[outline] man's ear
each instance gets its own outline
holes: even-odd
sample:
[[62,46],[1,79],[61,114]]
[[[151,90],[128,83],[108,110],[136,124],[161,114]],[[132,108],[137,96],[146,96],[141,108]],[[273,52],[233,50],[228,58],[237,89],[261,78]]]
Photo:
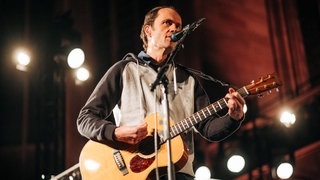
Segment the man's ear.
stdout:
[[151,37],[151,28],[153,28],[149,25],[146,25],[144,28],[144,30],[145,34],[149,37]]

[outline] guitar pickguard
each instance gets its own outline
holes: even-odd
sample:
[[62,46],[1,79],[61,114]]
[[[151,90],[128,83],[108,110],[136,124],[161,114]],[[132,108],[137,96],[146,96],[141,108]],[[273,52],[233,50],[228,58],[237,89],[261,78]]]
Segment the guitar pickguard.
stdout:
[[130,162],[130,167],[131,171],[137,173],[141,172],[145,170],[154,162],[155,158],[155,156],[149,158],[145,158],[141,157],[138,155],[137,155],[133,157]]

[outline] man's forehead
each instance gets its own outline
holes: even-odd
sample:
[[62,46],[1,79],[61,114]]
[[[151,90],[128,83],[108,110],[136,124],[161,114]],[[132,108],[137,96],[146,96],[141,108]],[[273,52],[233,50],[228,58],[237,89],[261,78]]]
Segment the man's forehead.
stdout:
[[177,23],[181,24],[182,22],[181,18],[177,11],[173,10],[175,9],[167,8],[163,8],[158,11],[158,17],[155,19],[164,20],[171,20],[175,22],[173,23]]

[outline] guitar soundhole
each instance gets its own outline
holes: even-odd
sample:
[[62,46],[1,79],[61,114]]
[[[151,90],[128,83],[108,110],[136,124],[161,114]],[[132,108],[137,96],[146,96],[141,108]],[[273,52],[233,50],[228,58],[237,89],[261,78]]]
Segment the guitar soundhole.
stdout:
[[[138,146],[138,150],[141,154],[145,155],[149,155],[155,152],[154,147],[155,149],[154,144],[154,136],[150,136],[140,142]],[[160,141],[159,135],[158,137],[158,142]],[[158,150],[160,147],[160,146],[158,143]]]
[[143,158],[137,155],[131,159],[130,164],[130,168],[132,171],[133,172],[138,173],[143,171],[149,167],[153,162],[155,159],[155,157],[154,156],[149,158]]

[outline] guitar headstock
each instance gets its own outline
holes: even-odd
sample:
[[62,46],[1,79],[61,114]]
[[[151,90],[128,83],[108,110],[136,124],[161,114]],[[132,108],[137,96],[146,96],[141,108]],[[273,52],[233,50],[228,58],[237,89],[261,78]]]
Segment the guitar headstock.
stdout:
[[266,91],[273,90],[271,89],[277,88],[282,85],[282,83],[280,79],[274,74],[270,74],[263,77],[261,77],[256,81],[252,81],[251,84],[249,84],[245,86],[250,95],[260,94]]

